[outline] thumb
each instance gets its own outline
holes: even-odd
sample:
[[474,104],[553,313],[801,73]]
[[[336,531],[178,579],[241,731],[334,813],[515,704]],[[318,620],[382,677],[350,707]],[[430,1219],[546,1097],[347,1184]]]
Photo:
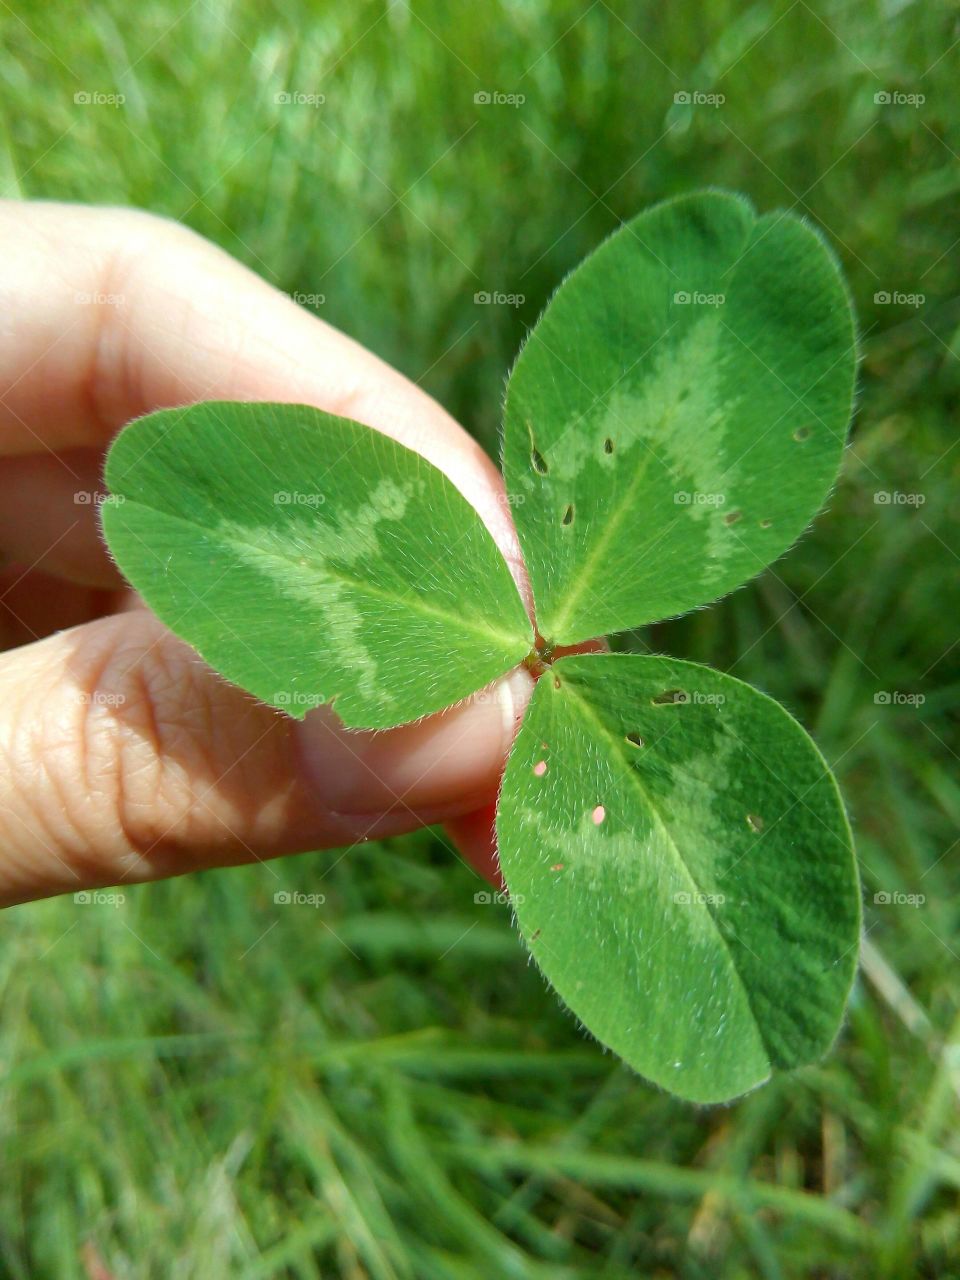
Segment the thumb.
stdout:
[[382,732],[348,731],[325,706],[295,722],[226,683],[150,614],[139,609],[68,630],[0,657],[0,865],[0,904],[125,882],[129,883],[396,834],[477,810],[492,796],[534,683],[521,667],[464,702],[413,725]]

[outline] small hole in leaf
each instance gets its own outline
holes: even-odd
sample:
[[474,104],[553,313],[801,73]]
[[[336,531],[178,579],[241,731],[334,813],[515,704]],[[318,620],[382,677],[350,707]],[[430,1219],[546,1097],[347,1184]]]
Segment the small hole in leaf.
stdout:
[[747,824],[751,831],[755,833],[759,833],[763,831],[765,825],[763,819],[759,815],[751,814],[746,814],[746,820]]
[[535,472],[542,476],[548,474],[548,467],[546,461],[541,453],[536,447],[532,447],[531,452],[531,463]]
[[565,863],[554,863],[550,868],[551,871],[563,871]]
[[559,677],[554,677],[554,687],[559,690],[561,687],[561,681]]
[[644,745],[644,741],[639,733],[628,733],[626,736],[626,741],[631,745],[637,748],[642,748]]
[[573,523],[574,515],[574,508],[572,504],[568,504],[563,513],[561,521],[562,525],[569,526]]
[[598,826],[605,820],[606,812],[603,805],[597,805],[593,810],[591,816],[593,823]]
[[603,445],[604,451],[608,455],[614,453],[614,440],[608,436],[604,441]]
[[769,518],[765,518],[760,520],[759,524],[762,529],[767,529],[771,528],[773,523],[772,519]]
[[798,442],[802,442],[808,439],[811,433],[811,428],[807,425],[799,427],[793,432],[793,439]]
[[542,760],[533,765],[533,772],[536,777],[541,777],[545,775],[548,768],[546,760]]
[[664,692],[651,699],[652,705],[681,705],[689,702],[689,696],[685,691],[678,689],[672,689]]
[[738,522],[742,519],[742,512],[738,510],[727,513],[724,517],[724,523],[729,526],[730,526]]

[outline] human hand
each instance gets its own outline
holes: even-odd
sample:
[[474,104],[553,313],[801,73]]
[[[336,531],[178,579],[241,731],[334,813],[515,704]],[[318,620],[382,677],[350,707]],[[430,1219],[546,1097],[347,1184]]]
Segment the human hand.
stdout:
[[481,448],[426,394],[350,339],[312,316],[221,251],[177,224],[131,210],[0,201],[0,234],[5,251],[0,276],[4,329],[0,352],[0,555],[0,904],[118,883],[130,883],[386,836],[443,820],[462,854],[492,880],[497,878],[492,822],[498,779],[534,682],[523,667],[497,681],[493,697],[462,704],[418,723],[382,733],[346,731],[327,707],[296,723],[223,681],[126,591],[100,540],[97,513],[104,449],[124,422],[155,409],[213,398],[304,402],[367,424],[408,445],[444,471],[480,512],[529,603],[529,592],[500,474]]

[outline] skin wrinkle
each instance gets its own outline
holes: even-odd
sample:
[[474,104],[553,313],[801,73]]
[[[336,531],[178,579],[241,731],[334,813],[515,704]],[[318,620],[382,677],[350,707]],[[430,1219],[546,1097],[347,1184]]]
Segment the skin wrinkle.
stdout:
[[[133,635],[123,635],[117,645],[95,646],[91,660],[85,653],[82,669],[72,672],[66,686],[55,686],[42,702],[47,714],[36,721],[35,687],[28,698],[19,698],[16,736],[26,747],[16,774],[42,778],[44,786],[29,809],[55,846],[62,847],[81,874],[100,873],[103,860],[145,851],[160,836],[153,825],[137,830],[143,820],[130,805],[142,805],[145,816],[176,808],[181,822],[192,814],[194,785],[190,781],[190,770],[177,764],[181,746],[164,739],[158,723],[178,723],[177,704],[191,714],[204,703],[202,685],[184,684],[175,671],[166,669],[164,656],[154,648],[148,669],[128,663]],[[98,690],[126,699],[116,708],[95,699]],[[212,761],[201,764],[195,756],[189,761],[200,777],[211,776]],[[151,686],[151,673],[165,677],[160,688]],[[197,734],[183,734],[184,741],[203,742]],[[130,716],[135,717],[137,741],[132,741]],[[179,777],[172,782],[171,770],[175,768]]]
[[[211,707],[217,688],[204,679],[194,679],[192,667],[170,667],[167,648],[159,645],[148,668],[136,663],[121,670],[117,683],[127,700],[110,715],[115,724],[102,726],[108,743],[114,744],[116,789],[113,805],[129,849],[146,857],[156,847],[171,844],[182,850],[190,847],[200,799],[216,789],[217,781],[227,766],[221,757],[222,743]],[[244,826],[252,818],[234,797],[226,807],[236,826]],[[110,661],[123,663],[125,657],[122,647]],[[204,838],[214,844],[219,841],[204,829]]]
[[[122,705],[122,715],[111,715],[113,723],[101,726],[108,745],[115,740],[114,794],[112,803],[124,838],[131,851],[145,858],[154,847],[189,819],[193,800],[190,772],[180,761],[175,739],[176,721],[168,722],[164,729],[157,707],[164,696],[169,677],[162,647],[157,652],[148,675],[141,664],[131,665],[122,675],[135,691],[133,698]],[[160,831],[151,815],[164,812],[166,831]],[[196,709],[201,710],[204,702],[202,698]]]
[[[82,393],[87,404],[91,422],[104,425],[109,419],[105,409],[105,397],[108,390],[116,397],[116,388],[120,388],[120,397],[132,400],[128,353],[130,344],[122,341],[118,344],[116,338],[116,328],[122,321],[115,306],[96,302],[93,307],[96,327],[91,339],[87,371],[82,383]],[[115,249],[108,254],[93,273],[97,281],[97,291],[107,296],[122,294],[129,270],[126,253]]]
[[[92,664],[88,670],[74,673],[68,696],[75,697],[80,725],[65,747],[65,753],[76,755],[82,774],[82,786],[70,797],[61,796],[62,812],[75,814],[77,832],[84,847],[91,850],[106,844],[105,852],[112,857],[118,827],[122,839],[130,843],[125,817],[126,794],[123,779],[125,756],[123,737],[116,734],[118,720],[109,704],[95,700],[98,693],[125,696],[112,688],[111,668],[118,656],[116,651],[109,647],[94,651]],[[59,771],[63,778],[69,778],[72,772],[67,768]]]

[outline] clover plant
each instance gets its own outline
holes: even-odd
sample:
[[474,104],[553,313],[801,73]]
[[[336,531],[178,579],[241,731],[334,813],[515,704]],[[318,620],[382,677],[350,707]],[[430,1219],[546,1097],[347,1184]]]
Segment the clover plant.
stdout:
[[207,403],[150,414],[122,430],[108,454],[103,529],[116,562],[155,613],[229,680],[294,716],[332,699],[345,725],[370,729],[399,725],[460,701],[522,661],[539,677],[502,778],[496,822],[500,863],[522,936],[542,972],[584,1026],[646,1078],[688,1100],[724,1101],[824,1053],[837,1033],[857,960],[861,905],[851,834],[834,778],[817,748],[783,707],[739,680],[688,661],[626,653],[556,653],[599,635],[626,631],[706,605],[757,574],[795,541],[826,498],[839,468],[852,404],[856,347],[851,306],[835,259],[815,230],[787,212],[758,216],[744,198],[712,190],[661,203],[622,226],[563,282],[524,344],[509,380],[504,412],[503,472],[536,605],[534,629],[505,562],[479,516],[444,474],[406,447],[367,427],[300,404]]

